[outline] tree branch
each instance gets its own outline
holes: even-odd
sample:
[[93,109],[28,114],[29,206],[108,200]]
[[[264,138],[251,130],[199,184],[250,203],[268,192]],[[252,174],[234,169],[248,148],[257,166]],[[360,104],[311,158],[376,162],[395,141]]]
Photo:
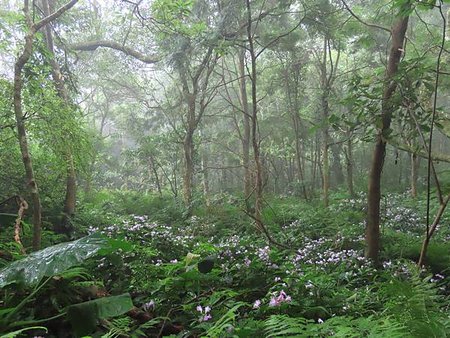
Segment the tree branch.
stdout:
[[[411,153],[423,158],[428,159],[428,153],[405,144],[401,144],[395,140],[391,139],[387,139],[387,143],[391,145],[395,148]],[[450,156],[445,154],[433,152],[431,155],[433,161],[440,161],[448,163],[450,163]]]
[[33,25],[33,28],[36,32],[49,23],[60,16],[65,12],[74,6],[78,1],[79,0],[72,0],[66,4],[50,15],[46,17],[45,17]]
[[369,27],[380,29],[389,32],[389,34],[391,34],[391,30],[390,29],[379,25],[368,23],[364,21],[360,18],[352,11],[344,0],[341,0],[344,6],[351,15],[352,16],[359,22],[364,25],[368,27]]
[[69,45],[72,50],[87,51],[94,51],[98,48],[102,47],[117,50],[122,52],[129,56],[131,56],[140,61],[144,63],[150,64],[157,63],[161,59],[156,55],[147,55],[133,49],[125,46],[119,43],[113,41],[101,40],[97,40],[95,41],[91,41],[73,44]]

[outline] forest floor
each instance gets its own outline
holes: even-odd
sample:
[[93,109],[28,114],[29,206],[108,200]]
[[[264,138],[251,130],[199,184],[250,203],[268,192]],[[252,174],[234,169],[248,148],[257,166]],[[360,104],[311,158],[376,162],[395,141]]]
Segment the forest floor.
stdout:
[[[183,215],[184,209],[174,199],[120,192],[102,192],[85,199],[75,220],[79,237],[88,233],[101,233],[110,238],[125,241],[128,245],[83,262],[84,272],[50,281],[28,300],[30,306],[15,313],[21,320],[56,315],[69,305],[99,297],[131,294],[133,310],[112,318],[98,317],[92,337],[199,337],[443,337],[450,335],[449,301],[450,289],[450,230],[448,218],[444,219],[430,246],[426,269],[419,270],[416,266],[424,231],[425,200],[412,200],[405,194],[389,194],[384,196],[382,206],[382,267],[376,268],[364,258],[364,231],[365,195],[350,198],[336,193],[329,208],[318,207],[318,201],[307,203],[292,197],[268,198],[263,218],[276,240],[289,248],[269,246],[264,237],[256,232],[251,221],[240,208],[240,201],[229,194],[216,195],[208,207],[195,208],[192,216]],[[64,321],[43,323],[51,332],[45,337],[68,336],[72,326]],[[85,324],[86,318],[69,319],[72,325],[78,320]],[[3,320],[3,326],[10,329],[15,326]],[[56,237],[47,232],[47,238],[57,241]]]

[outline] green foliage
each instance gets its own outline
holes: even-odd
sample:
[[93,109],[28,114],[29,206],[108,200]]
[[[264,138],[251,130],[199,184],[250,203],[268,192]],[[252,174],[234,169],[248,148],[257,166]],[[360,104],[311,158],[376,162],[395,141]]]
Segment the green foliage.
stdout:
[[51,277],[62,273],[73,266],[81,263],[90,257],[94,256],[102,249],[112,250],[117,248],[116,243],[102,236],[96,235],[91,235],[72,242],[58,244],[54,246],[35,252],[20,260],[12,263],[0,271],[0,287],[2,288],[11,284],[16,284],[28,286],[33,286],[40,283],[44,277]]
[[239,302],[232,307],[219,319],[215,322],[213,326],[208,329],[206,333],[206,337],[210,337],[212,338],[222,336],[229,330],[232,329],[237,317],[237,312],[241,306],[246,306],[247,304]]
[[292,318],[285,315],[273,315],[268,318],[265,322],[265,332],[268,338],[277,337],[288,337],[297,336],[295,337],[303,336],[307,337],[307,334],[304,335],[308,322],[311,322],[303,318]]
[[393,279],[388,283],[383,284],[379,292],[381,296],[385,300],[384,313],[392,318],[398,323],[404,326],[409,335],[416,337],[423,337],[427,336],[436,337],[445,337],[449,327],[449,319],[440,309],[442,298],[438,295],[436,286],[430,282],[431,277],[422,278],[416,267],[411,267],[412,274],[409,276],[409,280]]
[[18,336],[20,336],[24,334],[24,332],[34,330],[32,331],[37,330],[44,331],[46,334],[48,331],[45,327],[39,326],[31,326],[33,327],[29,327],[5,334],[0,336],[0,338],[14,338]]
[[133,308],[133,304],[129,294],[124,294],[117,296],[105,297],[90,301],[69,306],[67,309],[67,316],[75,332],[79,336],[83,336],[93,332],[96,328],[98,320],[122,315]]

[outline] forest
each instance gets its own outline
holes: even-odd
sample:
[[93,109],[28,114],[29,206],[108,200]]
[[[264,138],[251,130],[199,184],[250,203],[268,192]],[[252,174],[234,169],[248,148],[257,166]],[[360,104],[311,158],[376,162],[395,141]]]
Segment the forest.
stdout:
[[450,337],[450,121],[450,0],[0,0],[0,338],[26,337],[179,338],[211,337],[355,337]]

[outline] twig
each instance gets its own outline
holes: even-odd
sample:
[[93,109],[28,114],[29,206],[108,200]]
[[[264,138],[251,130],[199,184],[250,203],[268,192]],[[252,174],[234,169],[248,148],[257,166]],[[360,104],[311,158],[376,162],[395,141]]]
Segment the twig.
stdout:
[[360,18],[352,11],[344,0],[341,0],[344,6],[347,10],[357,21],[366,26],[369,27],[380,29],[389,32],[389,34],[391,34],[391,30],[385,27],[375,24],[368,23],[364,21]]

